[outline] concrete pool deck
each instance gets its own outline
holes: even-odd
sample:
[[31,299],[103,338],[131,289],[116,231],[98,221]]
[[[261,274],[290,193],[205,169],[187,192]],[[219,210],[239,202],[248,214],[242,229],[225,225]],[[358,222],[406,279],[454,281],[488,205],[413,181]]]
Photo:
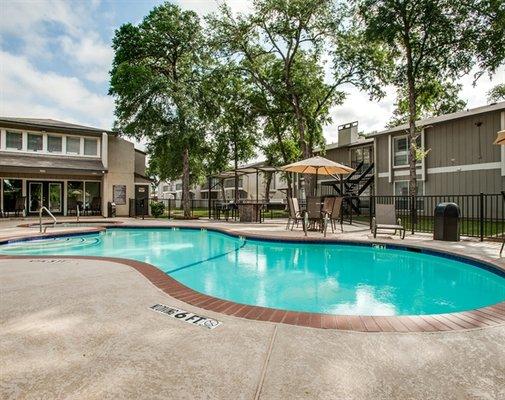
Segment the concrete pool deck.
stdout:
[[[133,268],[109,261],[69,260],[0,260],[0,352],[0,398],[68,398],[263,399],[505,399],[505,324],[466,331],[422,333],[366,333],[316,329],[266,322],[251,321],[198,308],[171,297],[159,290]],[[415,235],[404,241],[426,243],[430,246],[444,248],[497,261],[499,244],[486,242],[434,243],[427,236]],[[148,309],[157,302],[220,320],[224,324],[212,330],[184,323]],[[256,225],[215,223],[200,221],[190,223],[196,226],[220,225],[239,230],[283,236],[300,236],[300,232],[286,232],[281,222]],[[15,228],[15,221],[1,221],[0,238],[33,234],[33,228]],[[346,239],[365,238],[370,232],[365,228],[344,226]],[[125,220],[129,224],[164,225],[168,222]],[[63,232],[75,228],[57,228]]]

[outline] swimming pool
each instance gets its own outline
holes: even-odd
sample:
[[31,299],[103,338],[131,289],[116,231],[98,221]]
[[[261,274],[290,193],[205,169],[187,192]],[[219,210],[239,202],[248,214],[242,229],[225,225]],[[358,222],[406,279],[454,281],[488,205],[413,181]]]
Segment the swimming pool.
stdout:
[[287,310],[346,315],[371,315],[375,316],[437,314],[474,309],[505,301],[505,275],[460,259],[442,257],[433,253],[418,252],[405,249],[353,244],[297,243],[246,239],[208,230],[186,229],[157,229],[113,228],[100,233],[12,243],[0,246],[0,254],[53,255],[86,255],[128,258],[152,264],[183,284],[197,291],[233,302]]

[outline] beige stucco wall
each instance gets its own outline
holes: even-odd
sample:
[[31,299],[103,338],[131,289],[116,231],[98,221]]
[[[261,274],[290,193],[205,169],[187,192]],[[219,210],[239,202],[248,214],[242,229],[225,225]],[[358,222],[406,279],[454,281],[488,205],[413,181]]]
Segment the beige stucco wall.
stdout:
[[146,165],[146,156],[143,152],[137,151],[135,151],[135,155],[134,168],[135,173],[142,175],[145,175]]
[[[113,201],[113,185],[126,185],[126,204],[122,205],[117,205],[117,216],[128,216],[129,210],[128,199],[134,198],[135,194],[134,182],[135,160],[135,153],[133,143],[118,137],[113,136],[109,136],[108,143],[108,171],[104,177],[104,208],[108,203]],[[107,211],[105,207],[105,212]]]

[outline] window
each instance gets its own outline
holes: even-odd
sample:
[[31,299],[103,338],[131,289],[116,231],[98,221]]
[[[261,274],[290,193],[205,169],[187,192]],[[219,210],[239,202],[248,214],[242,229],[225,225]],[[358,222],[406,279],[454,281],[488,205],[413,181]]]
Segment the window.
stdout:
[[48,135],[47,141],[48,139],[47,148],[48,152],[53,153],[61,153],[62,151],[62,137],[58,136],[54,136]]
[[43,147],[43,136],[38,134],[33,134],[29,133],[27,136],[27,147],[28,151],[42,151]]
[[66,146],[66,153],[69,154],[80,154],[80,138],[76,138],[68,136],[67,135]]
[[167,192],[169,191],[169,187],[168,185],[164,185],[162,189],[163,192]]
[[68,181],[67,184],[67,208],[68,212],[75,212],[78,204],[82,210],[84,198],[84,183],[81,181]]
[[[395,181],[394,184],[394,194],[398,196],[408,196],[409,189],[409,181]],[[417,195],[423,195],[424,191],[424,183],[425,182],[417,180]]]
[[86,210],[99,211],[101,207],[101,197],[100,182],[85,182],[85,193],[84,204]]
[[84,141],[84,155],[92,156],[96,156],[97,154],[97,142],[99,142],[95,139],[91,139],[85,138]]
[[[394,161],[393,166],[405,166],[409,164],[408,157],[409,152],[408,143],[408,136],[403,136],[401,137],[397,137],[393,138],[394,156]],[[416,143],[418,147],[421,147],[421,137],[417,135]]]
[[6,147],[7,149],[18,150],[22,150],[23,139],[22,135],[23,134],[19,132],[15,132],[7,131],[6,136]]
[[24,209],[22,193],[22,180],[14,179],[4,179],[2,187],[3,187],[3,210],[6,212],[15,212],[17,207],[19,210]]
[[182,183],[178,183],[177,185],[176,183],[176,191],[182,190]]

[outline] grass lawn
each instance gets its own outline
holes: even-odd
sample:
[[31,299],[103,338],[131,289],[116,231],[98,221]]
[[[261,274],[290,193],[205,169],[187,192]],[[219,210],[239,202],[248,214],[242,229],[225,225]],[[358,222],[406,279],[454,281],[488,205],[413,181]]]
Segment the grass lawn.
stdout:
[[[460,222],[460,235],[469,236],[480,237],[480,220],[472,220],[462,219]],[[502,221],[492,221],[488,220],[484,222],[484,237],[499,237],[505,233],[505,223]],[[433,232],[434,226],[434,218],[430,217],[418,216],[418,222],[415,229],[416,232]],[[409,232],[411,229],[411,220],[410,216],[402,216],[402,223]],[[368,222],[370,218],[367,216],[353,216],[353,221]]]

